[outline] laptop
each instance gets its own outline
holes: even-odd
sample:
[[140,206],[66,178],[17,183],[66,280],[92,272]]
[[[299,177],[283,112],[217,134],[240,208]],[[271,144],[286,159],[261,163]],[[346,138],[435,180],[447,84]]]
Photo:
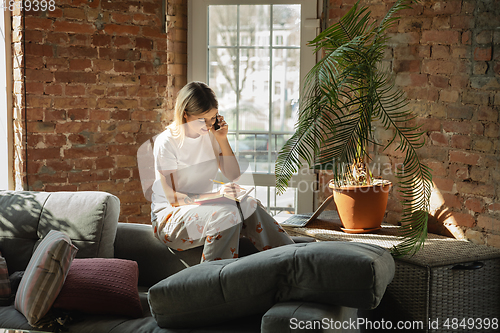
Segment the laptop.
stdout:
[[278,215],[274,217],[281,226],[290,227],[302,227],[306,226],[309,222],[314,220],[319,217],[319,216],[330,203],[333,199],[333,195],[331,195],[319,206],[313,214],[296,214]]

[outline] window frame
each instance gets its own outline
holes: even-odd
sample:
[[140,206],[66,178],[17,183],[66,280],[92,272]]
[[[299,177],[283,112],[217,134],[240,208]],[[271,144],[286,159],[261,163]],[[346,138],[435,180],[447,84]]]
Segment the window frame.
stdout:
[[1,135],[0,148],[0,155],[8,157],[0,162],[0,190],[14,190],[13,165],[13,117],[12,113],[13,99],[12,95],[13,79],[12,71],[11,18],[11,11],[5,10],[2,16],[1,12],[0,26],[2,29],[3,36],[2,46],[0,49],[0,66],[2,66],[0,78],[0,133],[5,132],[6,135]]
[[[188,5],[188,13],[187,76],[188,82],[193,81],[207,82],[209,65],[207,52],[209,39],[207,26],[208,22],[208,6],[213,5],[261,5],[300,4],[302,12],[301,26],[300,59],[300,87],[302,87],[304,77],[316,62],[316,57],[307,45],[307,42],[315,38],[320,27],[318,16],[319,5],[318,1],[304,0],[246,0],[242,1],[234,0],[189,0]],[[317,184],[317,174],[312,170],[302,170],[299,174],[292,177],[290,184],[309,184],[308,190],[304,191],[297,187],[295,202],[295,213],[301,213],[314,211],[315,195],[314,184]],[[255,173],[250,177],[243,177],[239,180],[242,185],[275,186],[275,175],[271,173]],[[197,33],[197,31],[206,31],[206,33]]]
[[[188,2],[188,35],[187,56],[188,60],[187,75],[188,82],[193,81],[199,81],[206,82],[208,75],[208,59],[206,51],[206,45],[208,45],[208,29],[205,30],[207,34],[197,34],[194,32],[198,27],[206,27],[208,19],[208,5],[231,5],[236,4],[240,5],[291,4],[300,4],[302,9],[307,11],[301,16],[309,18],[301,19],[301,41],[300,46],[302,50],[308,49],[307,42],[315,38],[319,27],[319,21],[316,6],[311,6],[311,2],[317,1],[305,0],[247,0],[243,1],[231,0],[192,0]],[[301,67],[300,72],[301,82],[307,73],[316,63],[316,59],[312,52],[301,52],[300,59]]]

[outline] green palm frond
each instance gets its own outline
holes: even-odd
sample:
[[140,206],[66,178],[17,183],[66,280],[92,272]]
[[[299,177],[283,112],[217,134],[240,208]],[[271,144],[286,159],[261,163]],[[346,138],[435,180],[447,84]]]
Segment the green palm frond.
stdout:
[[423,144],[422,136],[423,132],[416,126],[407,125],[415,117],[408,108],[408,102],[404,93],[395,87],[393,77],[379,68],[388,41],[387,30],[399,19],[394,15],[402,9],[410,8],[411,0],[398,0],[378,24],[370,18],[370,11],[357,3],[336,23],[318,35],[310,44],[315,53],[323,51],[325,55],[307,74],[301,96],[301,105],[295,132],[279,152],[276,164],[276,185],[278,193],[284,193],[293,174],[298,172],[303,163],[310,168],[333,169],[333,182],[338,186],[350,181],[348,166],[368,157],[369,145],[375,142],[372,136],[372,124],[377,121],[387,130],[393,130],[394,135],[386,147],[396,144],[396,149],[402,152],[404,156],[401,168],[397,169],[396,175],[403,208],[401,233],[404,241],[393,249],[394,255],[411,254],[417,252],[426,237],[432,178],[429,168],[421,163],[416,152]]
[[403,93],[395,89],[393,80],[384,79],[388,83],[384,89],[376,93],[380,113],[378,115],[385,129],[395,128],[394,136],[385,147],[387,148],[397,139],[398,144],[396,149],[406,153],[402,164],[403,168],[397,168],[396,176],[399,184],[403,208],[400,232],[405,240],[393,249],[394,255],[415,254],[420,248],[427,237],[427,225],[432,182],[432,177],[430,168],[420,162],[416,150],[424,144],[422,138],[423,132],[419,130],[419,126],[406,126],[407,122],[415,117],[406,107],[408,103]]

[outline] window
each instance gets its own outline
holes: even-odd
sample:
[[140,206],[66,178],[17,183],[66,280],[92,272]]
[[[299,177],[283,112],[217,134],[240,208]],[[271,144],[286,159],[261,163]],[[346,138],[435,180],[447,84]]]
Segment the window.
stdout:
[[12,94],[11,85],[12,78],[11,71],[11,63],[10,12],[8,11],[0,11],[0,156],[3,156],[0,159],[0,190],[13,189],[12,172],[12,137],[11,92]]
[[[317,7],[310,4],[316,1],[306,0],[287,1],[283,0],[249,0],[244,2],[229,0],[194,0],[189,2],[188,15],[188,79],[206,82],[213,88],[219,99],[219,110],[229,124],[229,141],[243,169],[250,170],[254,181],[257,186],[256,197],[266,204],[270,212],[278,212],[282,210],[293,210],[297,212],[313,211],[312,185],[307,189],[291,188],[284,195],[277,197],[274,191],[274,165],[278,152],[293,132],[296,120],[301,80],[316,61],[311,49],[305,44],[316,36]],[[313,182],[316,176],[312,173],[303,175],[297,175],[295,181]]]
[[[276,81],[275,84],[275,90],[274,94],[277,95],[281,95],[281,83],[280,81]],[[284,99],[285,101],[285,98]]]

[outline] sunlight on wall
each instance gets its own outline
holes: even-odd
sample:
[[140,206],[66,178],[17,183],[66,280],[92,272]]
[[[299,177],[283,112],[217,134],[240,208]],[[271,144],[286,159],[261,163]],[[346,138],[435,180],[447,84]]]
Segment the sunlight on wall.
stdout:
[[435,183],[433,183],[433,186],[430,203],[430,212],[429,224],[428,228],[430,233],[435,233],[453,237],[457,239],[466,239],[464,232],[460,226],[459,227],[459,222],[456,217],[450,209],[446,207],[445,200],[443,196],[437,187]]

